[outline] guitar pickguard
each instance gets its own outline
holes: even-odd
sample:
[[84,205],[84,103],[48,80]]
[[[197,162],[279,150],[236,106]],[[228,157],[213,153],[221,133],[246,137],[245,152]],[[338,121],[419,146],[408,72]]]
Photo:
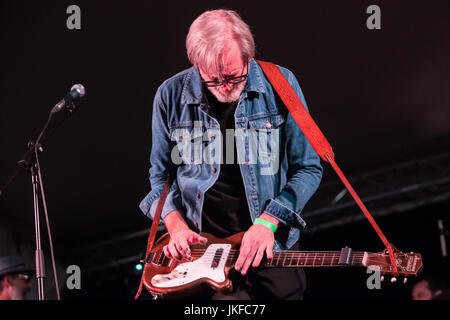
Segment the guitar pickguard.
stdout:
[[167,274],[157,274],[151,279],[151,283],[154,287],[161,288],[172,288],[188,284],[203,278],[207,278],[216,282],[220,283],[226,280],[225,269],[226,262],[231,249],[231,244],[211,244],[200,258],[194,261],[182,263],[173,269],[171,273]]

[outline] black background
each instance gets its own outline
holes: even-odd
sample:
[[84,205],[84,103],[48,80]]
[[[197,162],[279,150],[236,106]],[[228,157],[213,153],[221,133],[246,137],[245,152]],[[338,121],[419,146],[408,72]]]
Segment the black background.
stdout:
[[[274,62],[292,70],[299,80],[311,113],[333,147],[337,160],[345,174],[357,173],[448,149],[450,132],[450,80],[449,1],[358,1],[244,1],[1,1],[1,44],[0,56],[1,69],[0,124],[0,181],[4,181],[26,149],[27,142],[39,133],[51,108],[76,82],[86,86],[86,96],[78,102],[76,113],[59,127],[46,143],[41,162],[57,256],[63,261],[70,260],[66,252],[133,231],[149,228],[149,220],[139,211],[138,204],[149,191],[148,175],[151,134],[151,102],[158,85],[174,74],[190,66],[185,53],[185,39],[189,26],[196,17],[207,9],[228,8],[238,11],[252,29],[257,46],[257,58]],[[449,211],[448,202],[379,220],[390,240],[400,249],[422,252],[435,268],[449,263],[439,257],[439,247],[435,220],[446,216]],[[334,270],[309,270],[308,299],[409,299],[409,286],[383,284],[384,290],[369,292],[365,286],[366,271]],[[0,220],[32,240],[34,235],[32,193],[29,175],[23,173],[14,180],[0,200]],[[332,250],[347,245],[360,250],[382,250],[382,244],[365,221],[303,238],[305,249]],[[131,277],[131,284],[97,286],[83,293],[85,298],[108,297],[128,297],[135,287],[136,277]],[[381,7],[382,30],[367,30],[367,6],[377,4]],[[68,30],[66,7],[76,3],[81,9],[81,30]],[[325,164],[324,182],[337,179],[331,167]]]

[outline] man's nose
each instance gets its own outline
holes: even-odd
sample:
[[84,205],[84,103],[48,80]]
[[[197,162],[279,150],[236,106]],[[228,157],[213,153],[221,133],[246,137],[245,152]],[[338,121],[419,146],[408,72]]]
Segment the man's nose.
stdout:
[[232,85],[231,83],[227,82],[223,82],[223,83],[222,85],[225,90],[227,90],[231,89]]

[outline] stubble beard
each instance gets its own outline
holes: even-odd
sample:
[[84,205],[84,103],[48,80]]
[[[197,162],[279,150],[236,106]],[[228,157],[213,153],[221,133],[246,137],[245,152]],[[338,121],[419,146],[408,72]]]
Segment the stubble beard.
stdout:
[[217,87],[210,87],[208,88],[213,95],[217,98],[219,102],[225,103],[229,103],[233,102],[238,101],[239,98],[245,86],[246,82],[247,81],[242,81],[244,82],[239,83],[232,87],[232,90],[228,92],[222,91]]

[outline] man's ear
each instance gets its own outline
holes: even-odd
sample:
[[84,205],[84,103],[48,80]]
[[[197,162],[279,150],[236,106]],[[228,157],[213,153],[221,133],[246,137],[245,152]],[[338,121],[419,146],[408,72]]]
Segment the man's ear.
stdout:
[[9,286],[7,287],[13,286],[14,279],[13,276],[9,275],[7,275],[3,278],[2,283],[3,281],[3,286]]

